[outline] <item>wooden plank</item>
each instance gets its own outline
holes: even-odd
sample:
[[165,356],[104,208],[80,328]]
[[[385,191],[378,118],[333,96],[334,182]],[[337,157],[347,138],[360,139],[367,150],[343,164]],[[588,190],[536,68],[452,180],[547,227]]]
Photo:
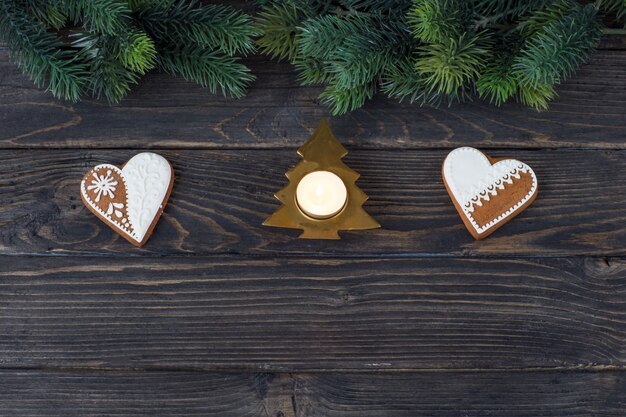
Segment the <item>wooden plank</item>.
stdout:
[[324,374],[317,376],[297,378],[294,385],[296,417],[413,417],[418,416],[481,417],[490,416],[525,417],[566,416],[570,417],[607,416],[623,416],[626,408],[626,378],[623,372],[593,373],[519,373],[515,372],[499,373],[453,373],[408,374],[400,373],[334,375]]
[[74,372],[0,371],[0,402],[3,414],[14,416],[66,416],[70,415],[109,416],[189,416],[338,417],[371,417],[460,416],[555,417],[622,416],[625,408],[626,377],[623,372],[458,372],[322,374],[221,374],[170,372],[135,373],[131,372]]
[[137,151],[5,150],[0,155],[0,254],[63,254],[170,255],[260,254],[273,256],[325,254],[334,256],[395,254],[412,255],[513,255],[536,256],[577,255],[626,256],[626,151],[492,151],[493,156],[513,156],[530,164],[538,174],[540,191],[536,202],[517,218],[483,241],[475,241],[465,229],[446,192],[440,176],[441,163],[448,151],[353,151],[345,161],[363,175],[357,184],[371,197],[365,207],[382,225],[382,229],[358,232],[344,232],[342,241],[316,241],[296,239],[298,230],[263,227],[261,222],[280,206],[272,195],[288,183],[283,173],[300,160],[294,150],[165,151],[161,153],[174,163],[176,180],[171,200],[151,239],[143,249],[134,248],[90,213],[79,199],[79,181],[90,166],[104,162],[121,164]]
[[0,356],[3,367],[69,367],[214,369],[271,371],[404,369],[548,368],[601,366],[624,367],[626,363],[626,259],[543,258],[539,259],[428,258],[420,259],[313,259],[177,258],[29,257],[0,257]]
[[255,375],[183,373],[177,372],[53,372],[0,370],[0,414],[4,416],[63,416],[213,416],[228,417],[265,416],[261,395],[255,389]]
[[[626,50],[626,36],[620,35],[615,34],[615,35],[602,36],[598,49],[603,50]],[[610,25],[611,29],[616,29],[621,31],[623,29],[623,25],[616,22],[612,22],[614,23]]]
[[[89,100],[76,104],[61,102],[34,87],[9,60],[6,49],[0,49],[0,148],[69,147],[100,148],[256,148],[297,147],[309,136],[321,117],[328,116],[327,108],[319,103],[320,87],[300,87],[292,66],[273,62],[264,57],[254,57],[246,61],[259,77],[248,96],[241,100],[225,99],[195,85],[165,75],[153,74],[145,77],[122,104],[110,108],[105,102]],[[573,77],[558,88],[559,98],[553,102],[550,112],[538,112],[516,104],[509,104],[499,108],[478,101],[436,109],[398,103],[381,97],[368,103],[363,109],[332,120],[335,131],[344,143],[361,147],[390,148],[447,148],[463,145],[482,147],[584,147],[625,149],[624,130],[626,123],[626,50],[600,51]]]

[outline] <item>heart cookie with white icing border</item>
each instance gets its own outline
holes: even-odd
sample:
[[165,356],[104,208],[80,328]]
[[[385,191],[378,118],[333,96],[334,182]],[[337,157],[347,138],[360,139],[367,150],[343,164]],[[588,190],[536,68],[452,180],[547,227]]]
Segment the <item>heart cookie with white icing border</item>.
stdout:
[[120,168],[110,164],[100,164],[88,171],[81,183],[81,198],[88,209],[114,230],[135,246],[141,247],[146,243],[161,215],[170,195],[174,179],[173,170],[169,162],[158,154],[146,152],[135,155]]
[[526,164],[518,160],[502,158],[494,159],[471,147],[461,147],[450,152],[444,161],[442,169],[443,180],[447,190],[457,210],[469,232],[477,239],[481,239],[489,235],[512,219],[530,205],[534,200],[538,191],[538,183],[534,171]]

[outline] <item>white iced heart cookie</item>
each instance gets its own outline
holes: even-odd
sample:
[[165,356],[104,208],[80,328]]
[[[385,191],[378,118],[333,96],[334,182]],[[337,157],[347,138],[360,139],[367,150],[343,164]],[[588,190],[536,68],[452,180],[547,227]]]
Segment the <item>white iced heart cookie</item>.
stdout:
[[537,195],[538,187],[537,179],[533,170],[523,162],[512,159],[492,159],[476,149],[469,147],[461,147],[450,152],[444,161],[442,171],[444,182],[447,189],[459,214],[470,233],[477,239],[481,239],[487,236],[509,221],[531,204]]
[[158,154],[146,152],[136,155],[120,168],[110,164],[100,164],[90,170],[83,178],[81,185],[81,197],[87,208],[113,229],[134,245],[140,247],[146,243],[163,211],[169,197],[173,183],[173,169],[167,160]]

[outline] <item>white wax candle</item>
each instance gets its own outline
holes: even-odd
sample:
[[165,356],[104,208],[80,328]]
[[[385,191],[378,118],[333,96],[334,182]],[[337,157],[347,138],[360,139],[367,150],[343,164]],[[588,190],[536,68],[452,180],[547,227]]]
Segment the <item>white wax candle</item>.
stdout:
[[296,198],[298,205],[303,212],[312,218],[323,219],[332,217],[341,211],[345,205],[347,200],[347,189],[340,177],[333,173],[328,171],[315,171],[303,177],[297,187],[296,194]]

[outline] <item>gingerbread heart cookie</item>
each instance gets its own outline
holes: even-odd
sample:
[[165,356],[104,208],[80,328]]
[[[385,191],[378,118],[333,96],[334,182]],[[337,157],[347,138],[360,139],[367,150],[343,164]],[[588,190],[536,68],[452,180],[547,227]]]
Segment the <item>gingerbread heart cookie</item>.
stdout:
[[461,147],[450,152],[443,163],[442,173],[446,188],[457,210],[469,232],[477,239],[482,239],[490,234],[512,219],[532,203],[537,195],[538,183],[534,171],[526,164],[518,160],[501,158],[495,159],[489,157],[478,150],[470,147]]
[[83,178],[81,185],[81,197],[87,208],[114,230],[134,245],[140,247],[146,243],[163,211],[171,192],[173,181],[173,169],[167,160],[158,154],[146,152],[135,155],[120,168],[110,164],[100,164],[90,170]]

